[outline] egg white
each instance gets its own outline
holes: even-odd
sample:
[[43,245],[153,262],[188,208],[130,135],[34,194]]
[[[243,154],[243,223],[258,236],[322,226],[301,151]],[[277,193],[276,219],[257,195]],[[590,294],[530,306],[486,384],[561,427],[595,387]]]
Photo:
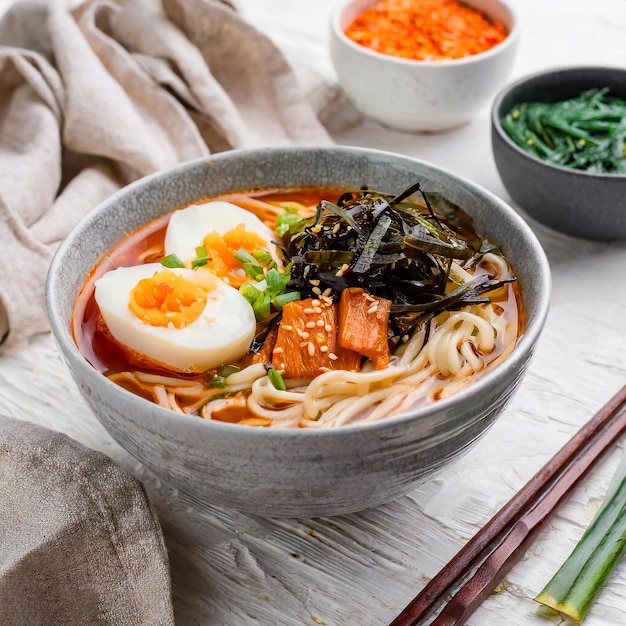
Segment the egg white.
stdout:
[[[225,363],[233,363],[243,356],[250,345],[255,333],[256,323],[253,309],[237,290],[214,277],[215,289],[208,291],[205,308],[197,319],[181,329],[158,326],[152,326],[139,319],[129,308],[130,293],[141,279],[148,278],[165,268],[157,263],[115,269],[104,274],[95,284],[95,298],[107,327],[116,341],[153,362],[179,372],[203,372]],[[176,268],[168,270],[197,283],[201,271]]]
[[195,204],[178,210],[173,213],[168,225],[164,241],[165,255],[176,254],[183,262],[196,258],[196,248],[202,245],[205,236],[209,233],[215,231],[222,236],[229,231],[234,229],[241,224],[245,225],[246,230],[256,233],[268,243],[264,247],[280,265],[280,261],[275,244],[270,242],[274,237],[273,233],[256,215],[229,202],[223,201],[213,201],[202,204]]

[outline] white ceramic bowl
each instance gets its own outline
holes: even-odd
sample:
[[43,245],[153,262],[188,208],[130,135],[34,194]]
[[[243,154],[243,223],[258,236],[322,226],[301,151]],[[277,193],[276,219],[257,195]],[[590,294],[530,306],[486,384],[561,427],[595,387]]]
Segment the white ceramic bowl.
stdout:
[[506,79],[513,65],[519,37],[519,29],[515,13],[507,3],[500,0],[467,0],[466,4],[479,10],[489,17],[503,23],[509,33],[505,40],[488,51],[461,59],[433,61],[417,61],[381,54],[356,43],[346,36],[345,29],[360,13],[374,4],[376,0],[348,0],[340,3],[333,14],[330,41],[331,56],[341,85],[356,108],[361,112],[388,127],[404,131],[442,131],[467,123],[489,100]]
[[[491,426],[521,381],[547,315],[550,285],[549,267],[541,246],[526,223],[500,199],[475,185],[421,161],[384,152],[347,147],[262,149],[219,154],[152,175],[119,191],[82,220],[59,247],[49,270],[47,301],[52,333],[73,376],[94,414],[118,443],[162,479],[203,502],[229,506],[257,514],[280,516],[330,515],[360,510],[399,497],[468,450]],[[128,392],[102,375],[79,353],[70,331],[74,302],[92,267],[125,235],[161,215],[198,198],[251,189],[306,186],[380,189],[389,192],[404,190],[418,180],[428,191],[439,191],[473,215],[478,231],[499,244],[517,272],[526,314],[524,332],[507,360],[455,395],[413,411],[376,422],[329,429],[271,429],[240,426],[178,414]]]

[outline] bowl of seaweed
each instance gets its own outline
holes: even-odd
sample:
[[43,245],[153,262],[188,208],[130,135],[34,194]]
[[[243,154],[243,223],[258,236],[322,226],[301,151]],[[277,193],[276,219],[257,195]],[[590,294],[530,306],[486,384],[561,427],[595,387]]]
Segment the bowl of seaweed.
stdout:
[[499,174],[506,189],[515,203],[529,216],[548,227],[572,236],[598,240],[626,239],[626,147],[626,70],[606,67],[573,67],[540,72],[523,78],[503,89],[494,101],[491,120],[493,154]]

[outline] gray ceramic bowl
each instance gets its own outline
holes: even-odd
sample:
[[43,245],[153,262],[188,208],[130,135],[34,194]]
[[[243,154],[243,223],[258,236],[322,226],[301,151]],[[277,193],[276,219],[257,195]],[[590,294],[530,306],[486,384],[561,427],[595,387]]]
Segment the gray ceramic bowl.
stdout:
[[[93,412],[118,443],[168,483],[206,502],[270,516],[308,516],[340,514],[375,506],[400,496],[464,453],[492,425],[520,383],[548,311],[550,276],[545,254],[528,226],[500,199],[473,184],[418,160],[382,152],[348,147],[265,149],[224,153],[147,177],[121,190],[83,219],[60,246],[50,268],[46,293],[52,332],[73,376]],[[514,351],[506,361],[460,393],[427,407],[375,423],[328,429],[258,429],[182,416],[130,394],[97,372],[79,353],[69,331],[73,307],[80,288],[92,268],[124,235],[160,215],[200,197],[253,188],[313,186],[358,188],[365,185],[387,191],[401,191],[418,180],[429,190],[440,190],[474,216],[479,230],[501,246],[517,271],[526,309],[526,328]]]
[[491,119],[493,152],[496,165],[503,183],[512,198],[524,212],[539,222],[555,230],[577,237],[600,240],[626,239],[626,175],[594,174],[549,164],[523,150],[508,136],[500,121],[515,105],[525,101],[553,102],[576,96],[588,89],[608,87],[612,95],[626,99],[626,70],[602,67],[576,67],[541,72],[521,79],[504,88],[494,100]]

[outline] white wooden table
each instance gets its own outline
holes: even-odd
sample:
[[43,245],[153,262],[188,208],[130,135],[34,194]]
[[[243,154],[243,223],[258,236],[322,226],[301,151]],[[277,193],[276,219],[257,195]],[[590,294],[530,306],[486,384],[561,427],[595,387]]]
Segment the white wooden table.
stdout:
[[[626,243],[595,243],[567,238],[530,223],[547,251],[553,274],[553,298],[548,322],[529,372],[511,405],[481,442],[457,464],[399,500],[366,512],[332,518],[272,520],[199,504],[164,485],[117,446],[90,413],[62,364],[49,335],[39,336],[26,345],[8,345],[0,348],[0,412],[59,430],[123,463],[144,480],[159,512],[170,553],[177,624],[221,625],[274,624],[387,625],[416,593],[491,516],[626,380]],[[626,64],[626,0],[514,0],[522,19],[521,47],[512,78],[543,67],[582,64]],[[533,598],[568,554],[595,512],[621,453],[617,448],[600,465],[551,520],[523,559],[507,577],[503,590],[487,599],[467,624],[474,626],[531,626],[562,622],[539,617]],[[336,142],[390,150],[428,160],[477,182],[508,200],[497,174],[491,152],[487,108],[470,125],[438,136],[394,133],[366,120],[335,134]],[[276,0],[240,0],[244,12],[292,53],[315,58],[322,75],[332,80],[333,74],[325,45],[332,0],[287,3]],[[587,618],[586,626],[613,626],[626,623],[626,562],[614,575]]]

